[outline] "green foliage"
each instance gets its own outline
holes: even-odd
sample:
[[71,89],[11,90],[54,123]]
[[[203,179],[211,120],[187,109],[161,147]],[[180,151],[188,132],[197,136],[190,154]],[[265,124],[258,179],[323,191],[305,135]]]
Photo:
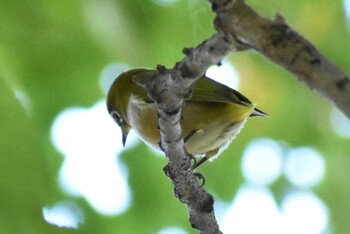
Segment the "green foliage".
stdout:
[[[105,96],[99,86],[99,76],[105,66],[112,63],[125,63],[133,67],[155,67],[158,63],[170,67],[183,57],[182,48],[195,46],[214,32],[212,25],[213,15],[207,2],[196,0],[191,1],[179,0],[170,5],[158,5],[150,0],[123,1],[119,0],[87,1],[2,0],[0,4],[0,129],[0,233],[71,233],[72,229],[63,229],[47,224],[42,217],[42,207],[63,200],[74,200],[85,212],[85,222],[75,233],[140,233],[156,233],[164,227],[179,226],[191,233],[186,207],[174,197],[171,183],[161,170],[166,163],[164,158],[152,155],[142,143],[124,152],[121,158],[129,170],[128,182],[132,192],[132,203],[130,208],[120,215],[107,217],[99,214],[84,200],[64,194],[57,183],[57,177],[63,158],[53,147],[50,137],[50,129],[55,118],[65,108],[76,106],[90,106]],[[285,71],[253,52],[242,52],[229,57],[240,73],[240,90],[252,100],[258,102],[260,108],[271,115],[271,119],[251,119],[237,138],[215,163],[208,163],[198,170],[207,178],[206,188],[218,199],[230,202],[244,180],[241,171],[241,157],[247,144],[254,138],[268,137],[285,142],[294,147],[311,146],[319,150],[326,159],[326,178],[314,189],[330,209],[332,229],[337,233],[346,233],[349,228],[349,175],[348,171],[350,146],[349,139],[342,138],[335,134],[329,122],[331,105],[320,96],[311,91]],[[350,53],[349,19],[345,17],[341,1],[283,1],[247,1],[265,17],[273,18],[276,12],[282,14],[290,25],[311,41],[329,58],[349,73]],[[274,194],[280,197],[287,182],[281,179],[273,185]]]

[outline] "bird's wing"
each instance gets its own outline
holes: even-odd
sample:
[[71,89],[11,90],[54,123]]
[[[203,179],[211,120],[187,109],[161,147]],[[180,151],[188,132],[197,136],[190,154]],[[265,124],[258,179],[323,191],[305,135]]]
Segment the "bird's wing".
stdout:
[[[241,105],[246,106],[253,106],[252,102],[246,97],[237,91],[215,81],[206,77],[202,77],[195,82],[193,86],[192,94],[188,101],[213,102],[225,103],[229,103]],[[137,87],[137,92],[134,92],[133,95],[135,102],[137,99],[140,103],[153,103],[153,101],[147,94],[145,90],[141,87]]]
[[232,103],[245,106],[253,106],[252,102],[247,98],[237,91],[215,81],[206,77],[202,77],[195,82],[193,86],[192,95],[189,99],[191,101],[200,101],[215,102],[228,103]]

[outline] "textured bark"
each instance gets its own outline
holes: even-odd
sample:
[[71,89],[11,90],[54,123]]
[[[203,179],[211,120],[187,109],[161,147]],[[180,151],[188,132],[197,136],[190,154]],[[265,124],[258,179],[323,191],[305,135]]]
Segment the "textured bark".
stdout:
[[308,41],[301,36],[287,25],[282,16],[277,15],[275,20],[271,21],[260,16],[241,0],[232,1],[210,0],[214,10],[217,14],[215,21],[215,26],[217,30],[232,36],[238,41],[250,48],[255,50],[289,71],[302,81],[313,90],[318,92],[332,102],[350,119],[350,76],[346,74],[339,68],[328,60]]

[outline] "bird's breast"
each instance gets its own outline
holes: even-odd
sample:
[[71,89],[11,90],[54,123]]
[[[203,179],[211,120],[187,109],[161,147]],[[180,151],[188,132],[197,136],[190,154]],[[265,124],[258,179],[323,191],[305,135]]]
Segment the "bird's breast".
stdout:
[[[237,134],[244,124],[246,120],[253,110],[253,108],[240,105],[225,103],[217,103],[195,102],[187,101],[185,106],[183,109],[182,127],[186,148],[188,152],[194,155],[206,154],[207,152],[217,150],[227,143]],[[134,130],[141,138],[145,142],[155,148],[159,149],[160,134],[157,125],[157,111],[155,105],[152,103],[145,103],[130,100],[128,108],[128,118],[131,126]]]

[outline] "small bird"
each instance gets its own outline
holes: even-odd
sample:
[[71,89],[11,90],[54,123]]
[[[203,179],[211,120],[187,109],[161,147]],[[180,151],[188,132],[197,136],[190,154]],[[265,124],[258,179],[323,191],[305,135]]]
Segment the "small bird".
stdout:
[[[185,105],[182,110],[182,132],[184,141],[187,152],[192,155],[201,157],[201,159],[194,164],[193,170],[209,159],[219,154],[225,147],[230,142],[234,139],[244,125],[248,117],[259,116],[268,116],[267,114],[257,109],[253,103],[247,98],[237,91],[204,76],[194,83],[192,89],[192,94],[186,101]],[[109,113],[122,130],[122,143],[125,144],[129,132],[132,128],[145,143],[159,150],[160,134],[157,125],[158,121],[157,116],[157,109],[153,101],[148,95],[145,89],[134,82],[132,78],[136,75],[140,76],[150,70],[142,69],[134,69],[123,73],[118,76],[111,86],[107,96],[107,108]]]

